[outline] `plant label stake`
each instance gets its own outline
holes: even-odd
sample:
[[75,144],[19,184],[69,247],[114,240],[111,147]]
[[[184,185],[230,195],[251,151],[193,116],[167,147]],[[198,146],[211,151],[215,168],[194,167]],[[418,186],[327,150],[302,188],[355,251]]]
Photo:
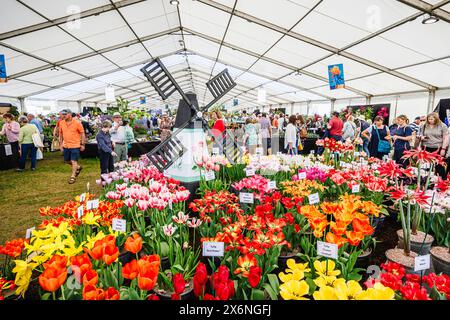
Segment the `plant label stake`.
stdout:
[[86,193],[84,193],[80,195],[80,199],[79,200],[80,202],[84,202],[86,198]]
[[259,156],[263,155],[263,148],[259,147],[257,148],[256,149],[256,155],[260,155]]
[[129,189],[125,189],[124,192],[124,196],[128,198],[130,196]]
[[168,204],[169,205],[169,209],[172,210],[173,210],[172,200],[170,198]]
[[126,232],[126,224],[127,224],[126,220],[122,219],[121,219],[116,218],[112,219],[112,230],[115,231],[122,232]]
[[282,152],[277,152],[277,156],[280,157],[282,154]]
[[252,193],[245,193],[241,192],[239,195],[240,201],[241,203],[245,203],[252,204],[254,203],[254,194]]
[[254,176],[255,174],[255,170],[253,169],[246,169],[246,175],[247,177]]
[[224,256],[224,242],[203,242],[202,251],[202,255],[206,257],[220,257]]
[[269,181],[268,184],[268,189],[273,190],[271,189],[276,189],[276,181]]
[[358,183],[357,185],[353,185],[352,188],[352,193],[359,193],[360,191],[360,186]]
[[97,199],[93,200],[87,201],[86,206],[87,210],[91,210],[95,209],[99,207],[99,199]]
[[214,147],[212,150],[213,155],[219,155],[219,151],[220,152],[218,147]]
[[312,155],[316,154],[315,153],[315,150],[311,150],[310,153]]
[[429,269],[430,267],[430,254],[426,254],[428,255],[424,255],[415,257],[415,261],[414,270],[415,272]]
[[310,205],[319,203],[320,201],[319,194],[317,193],[313,193],[315,194],[312,194],[308,196],[309,202]]
[[306,179],[307,175],[306,176],[306,172],[299,172],[298,174],[298,178],[302,180],[305,179]]
[[35,227],[33,227],[26,230],[26,237],[24,238],[29,239],[30,239],[32,235],[32,233],[35,229]]
[[317,241],[317,254],[324,257],[333,259],[337,259],[338,257],[338,246],[335,244],[319,241]]
[[211,170],[212,171],[207,171],[204,176],[205,176],[205,180],[208,181],[215,180],[215,172]]
[[82,205],[78,207],[77,212],[78,219],[81,219],[84,214],[84,206]]

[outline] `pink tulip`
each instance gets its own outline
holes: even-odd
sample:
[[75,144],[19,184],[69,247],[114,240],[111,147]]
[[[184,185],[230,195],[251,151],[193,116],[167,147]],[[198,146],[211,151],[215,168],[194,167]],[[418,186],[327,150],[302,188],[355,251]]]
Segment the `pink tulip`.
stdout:
[[100,186],[101,184],[102,186],[102,180],[101,179],[97,179],[96,182],[96,184]]
[[148,201],[144,200],[139,200],[137,203],[137,205],[138,209],[142,211],[146,211],[148,207],[149,204]]
[[177,228],[178,227],[173,226],[173,224],[171,223],[168,225],[163,226],[163,231],[166,236],[171,237],[175,232]]
[[129,198],[125,200],[124,203],[128,208],[130,208],[134,206],[135,204],[135,200],[130,198]]
[[220,169],[220,167],[217,163],[214,167],[214,169],[217,173]]

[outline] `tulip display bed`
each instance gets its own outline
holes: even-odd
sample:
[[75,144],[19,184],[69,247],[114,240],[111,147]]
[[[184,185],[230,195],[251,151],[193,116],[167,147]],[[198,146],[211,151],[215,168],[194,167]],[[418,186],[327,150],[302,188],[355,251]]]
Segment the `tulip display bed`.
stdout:
[[[412,166],[403,169],[391,161],[383,162],[373,158],[363,158],[349,145],[328,140],[318,142],[326,149],[322,156],[246,156],[241,164],[231,164],[222,156],[206,156],[200,151],[195,157],[196,168],[201,178],[196,194],[191,194],[180,182],[165,176],[150,165],[146,156],[136,161],[119,163],[101,194],[82,193],[58,207],[42,207],[38,213],[46,218],[36,229],[27,231],[28,239],[13,239],[0,247],[0,254],[5,257],[0,279],[0,297],[7,299],[80,300],[266,300],[270,299],[299,300],[425,300],[450,298],[450,279],[445,267],[449,241],[449,201],[450,183],[434,176],[432,167],[442,160],[438,155],[422,151],[406,152]],[[389,262],[385,253],[393,250],[402,257],[426,256],[422,245],[416,253],[415,240],[422,232],[433,238],[431,252],[440,255],[439,265],[432,263],[421,271],[403,260]],[[402,230],[403,238],[399,240],[397,230]]]

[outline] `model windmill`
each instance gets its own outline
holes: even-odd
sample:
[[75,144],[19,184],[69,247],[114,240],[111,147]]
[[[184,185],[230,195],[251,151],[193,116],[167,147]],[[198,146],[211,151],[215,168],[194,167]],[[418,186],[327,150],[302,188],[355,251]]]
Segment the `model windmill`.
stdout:
[[[227,69],[224,70],[206,83],[208,89],[215,98],[200,110],[196,95],[189,93],[186,95],[169,72],[158,58],[157,58],[145,66],[141,70],[164,101],[177,91],[181,96],[174,127],[171,137],[161,143],[147,155],[152,163],[162,172],[165,171],[172,177],[183,182],[194,182],[199,180],[198,172],[196,173],[192,170],[193,164],[193,155],[192,148],[195,143],[203,142],[206,147],[206,141],[205,132],[214,137],[213,131],[209,128],[207,121],[202,116],[203,112],[207,110],[235,86],[236,84],[230,76]],[[220,154],[224,154],[231,163],[238,162],[242,155],[242,151],[235,141],[234,137],[226,131],[223,137],[224,141],[217,141],[216,145],[219,149]]]

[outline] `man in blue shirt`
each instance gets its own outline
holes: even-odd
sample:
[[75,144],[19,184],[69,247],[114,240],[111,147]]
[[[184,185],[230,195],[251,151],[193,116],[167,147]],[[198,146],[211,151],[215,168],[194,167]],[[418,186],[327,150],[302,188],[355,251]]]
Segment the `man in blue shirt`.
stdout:
[[44,133],[43,132],[43,127],[41,122],[37,119],[35,117],[33,114],[28,114],[27,116],[29,124],[34,124],[38,129],[40,134]]

